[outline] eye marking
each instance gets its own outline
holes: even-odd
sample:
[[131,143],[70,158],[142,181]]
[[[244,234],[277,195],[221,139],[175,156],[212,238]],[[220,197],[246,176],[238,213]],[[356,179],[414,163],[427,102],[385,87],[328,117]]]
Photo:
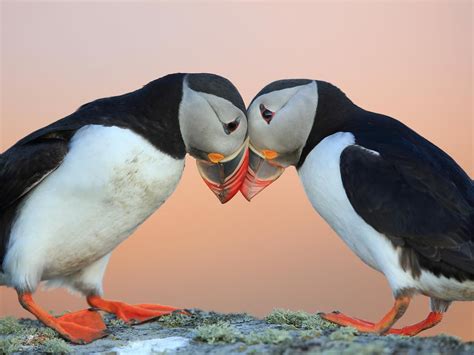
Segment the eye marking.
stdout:
[[219,121],[222,125],[226,134],[228,135],[235,131],[238,127],[239,127],[241,118],[240,116],[228,123],[223,122],[219,116],[216,110],[210,102],[206,100],[207,103]]
[[259,106],[262,118],[264,119],[267,124],[270,124],[271,120],[272,120],[275,114],[276,113],[269,110],[262,104],[259,105],[261,106]]
[[240,117],[237,117],[235,120],[228,123],[223,123],[224,130],[227,135],[231,134],[233,132],[239,127],[240,123]]

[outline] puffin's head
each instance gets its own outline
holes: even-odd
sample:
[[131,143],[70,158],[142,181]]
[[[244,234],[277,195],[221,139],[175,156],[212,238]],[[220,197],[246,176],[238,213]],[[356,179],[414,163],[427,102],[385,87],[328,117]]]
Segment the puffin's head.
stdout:
[[250,150],[250,158],[247,176],[241,188],[242,193],[249,202],[257,194],[281,175],[286,167],[297,164],[312,128],[314,122],[318,100],[317,83],[313,80],[299,79],[275,81],[262,89],[252,101],[247,111],[249,126]]
[[206,184],[216,195],[222,203],[229,201],[239,190],[247,172],[249,154],[247,147],[247,121],[245,111],[245,105],[237,89],[229,80],[214,74],[188,74],[184,77],[183,88],[183,95],[179,109],[179,120],[182,137],[186,147],[186,151],[197,160],[198,169]]

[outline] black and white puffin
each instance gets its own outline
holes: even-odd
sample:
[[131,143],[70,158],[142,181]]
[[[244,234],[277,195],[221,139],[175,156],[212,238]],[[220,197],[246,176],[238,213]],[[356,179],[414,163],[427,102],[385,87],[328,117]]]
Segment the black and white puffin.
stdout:
[[[247,138],[247,123],[244,103],[239,93],[229,80],[213,74],[185,74],[177,73],[160,78],[131,93],[97,100],[82,106],[74,113],[25,137],[0,156],[0,283],[15,288],[22,306],[63,337],[74,343],[87,343],[105,335],[105,325],[97,310],[113,313],[127,323],[140,323],[174,311],[174,307],[148,304],[132,305],[102,299],[102,280],[111,252],[156,210],[160,207],[173,192],[182,175],[186,152],[196,158],[200,174],[223,204],[238,192],[245,177],[248,161]],[[41,281],[67,287],[83,294],[93,309],[76,312],[57,318],[44,311],[33,300],[32,295]]]
[[[414,335],[439,323],[452,301],[474,301],[474,185],[471,179],[456,162],[440,149],[400,122],[388,116],[367,111],[357,106],[338,88],[323,80],[278,80],[267,86],[254,98],[247,111],[251,152],[248,176],[241,189],[244,196],[249,200],[281,175],[286,167],[292,165],[296,167],[305,191],[313,206],[352,250],[368,265],[386,275],[395,299],[393,308],[379,321],[374,323],[352,318],[337,312],[323,314],[324,318],[340,325],[352,326],[363,332],[388,333]],[[404,314],[414,294],[422,294],[431,298],[431,311],[426,319],[417,324],[399,329],[391,327]]]

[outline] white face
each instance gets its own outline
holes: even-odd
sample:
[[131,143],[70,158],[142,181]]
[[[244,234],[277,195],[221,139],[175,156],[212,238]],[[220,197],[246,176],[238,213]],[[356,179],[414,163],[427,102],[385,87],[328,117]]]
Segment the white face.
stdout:
[[198,159],[206,160],[209,153],[215,153],[223,155],[226,158],[236,152],[243,144],[246,138],[247,132],[247,122],[245,114],[228,100],[222,98],[211,94],[195,91],[190,88],[185,80],[183,87],[183,95],[180,106],[179,113],[179,118],[182,136],[188,153]]
[[277,152],[278,157],[274,159],[275,162],[285,167],[289,165],[296,164],[308,137],[314,122],[318,100],[317,86],[315,81],[311,81],[309,84],[297,86],[267,93],[256,98],[248,109],[249,132],[250,142],[253,147],[259,152],[266,150]]

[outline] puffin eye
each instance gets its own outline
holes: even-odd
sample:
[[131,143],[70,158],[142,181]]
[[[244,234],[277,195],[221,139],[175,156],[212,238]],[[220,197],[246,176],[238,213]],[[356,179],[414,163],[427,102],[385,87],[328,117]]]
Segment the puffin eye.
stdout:
[[267,124],[270,124],[271,120],[272,120],[275,113],[269,110],[262,104],[259,105],[261,106],[259,106],[262,118],[266,121]]
[[235,131],[239,126],[240,122],[240,118],[238,118],[233,121],[226,124],[224,124],[224,130],[226,134],[229,134]]

